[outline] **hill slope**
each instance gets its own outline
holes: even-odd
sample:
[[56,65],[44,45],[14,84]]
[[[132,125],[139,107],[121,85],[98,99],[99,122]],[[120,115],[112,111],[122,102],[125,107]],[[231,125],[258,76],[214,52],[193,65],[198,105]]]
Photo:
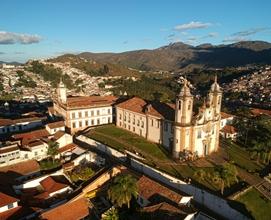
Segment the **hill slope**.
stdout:
[[214,46],[210,44],[205,44],[197,46],[196,47],[182,43],[175,43],[152,50],[139,50],[120,53],[95,53],[85,52],[78,55],[77,56],[90,60],[94,60],[98,62],[105,63],[118,64],[142,70],[164,70],[169,71],[188,70],[192,68],[218,68],[240,66],[251,64],[271,64],[271,43],[260,41],[245,41],[232,44]]

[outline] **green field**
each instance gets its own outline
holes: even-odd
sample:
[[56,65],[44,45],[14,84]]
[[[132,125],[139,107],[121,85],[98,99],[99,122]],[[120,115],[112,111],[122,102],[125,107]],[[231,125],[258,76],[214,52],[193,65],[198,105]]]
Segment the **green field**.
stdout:
[[[89,131],[86,135],[87,136],[120,151],[124,151],[125,149],[130,151],[139,153],[142,157],[146,158],[144,162],[165,172],[182,179],[193,179],[198,182],[194,177],[194,172],[199,169],[203,169],[207,172],[213,172],[213,167],[208,167],[200,168],[193,166],[185,165],[177,163],[171,159],[170,153],[162,146],[158,144],[147,141],[145,138],[141,137],[123,129],[117,127],[113,125],[107,125],[98,127]],[[218,187],[207,180],[202,180],[198,183],[210,189],[216,191],[220,189]]]
[[260,193],[255,189],[253,188],[238,198],[237,201],[240,202],[246,206],[246,208],[250,213],[256,220],[270,220],[271,218],[271,202],[262,197]]

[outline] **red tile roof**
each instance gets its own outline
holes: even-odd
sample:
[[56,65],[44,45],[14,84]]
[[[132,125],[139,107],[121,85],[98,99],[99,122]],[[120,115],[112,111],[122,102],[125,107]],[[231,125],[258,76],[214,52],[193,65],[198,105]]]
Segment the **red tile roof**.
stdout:
[[67,100],[67,107],[70,108],[85,108],[99,106],[112,105],[117,99],[117,97],[113,96],[83,96],[81,97],[68,97]]
[[64,121],[59,121],[57,122],[53,122],[46,125],[47,126],[51,129],[60,128],[61,127],[65,127]]
[[160,198],[161,196],[166,198],[169,199],[177,204],[179,204],[180,201],[182,197],[181,195],[162,185],[156,182],[145,176],[142,176],[137,182],[137,186],[139,191],[139,195],[150,201],[154,201],[159,200],[159,196]]
[[159,118],[164,118],[169,120],[174,121],[175,113],[175,105],[173,104],[169,104],[156,101],[146,101],[143,99],[137,97],[133,97],[133,98],[116,105],[117,107],[142,114],[147,114],[152,115]]
[[9,119],[4,119],[0,118],[0,126],[5,126],[12,125],[13,124],[13,120]]
[[230,125],[225,125],[222,129],[221,131],[225,133],[232,134],[236,134],[237,132],[236,128]]
[[252,114],[256,116],[263,115],[271,116],[271,111],[269,110],[254,108],[252,108],[251,111]]
[[18,207],[10,209],[10,210],[0,213],[0,220],[16,220],[24,216],[22,216],[19,214],[17,213],[19,213],[24,209],[20,206],[18,206]]
[[223,112],[221,112],[221,119],[225,119],[229,118],[234,117],[233,115]]
[[63,131],[57,131],[54,135],[54,139],[57,140],[63,136],[64,134],[65,136],[65,132]]
[[165,202],[163,202],[150,206],[148,206],[143,208],[143,212],[153,213],[151,214],[152,218],[154,218],[157,220],[175,220],[186,219],[184,218],[188,215],[181,210],[181,209],[169,204]]
[[62,220],[80,220],[88,216],[89,214],[88,202],[86,198],[80,198],[80,199],[63,204],[47,211],[41,214],[40,219],[53,220],[61,219]]
[[0,168],[0,172],[5,172],[3,173],[12,172],[17,173],[22,175],[26,175],[32,173],[34,173],[40,170],[40,168],[39,163],[35,160],[30,160],[22,162],[7,166],[1,167]]
[[0,193],[0,207],[2,207],[15,202],[18,201],[20,200],[16,198],[8,195],[1,192]]
[[0,147],[0,154],[7,153],[15,151],[18,151],[19,149],[19,147],[18,146],[14,146],[10,147],[12,146],[9,146],[5,147]]
[[[44,191],[44,193],[41,193],[46,197],[50,196],[48,195],[50,194],[57,191],[65,188],[69,186],[69,185],[59,182],[58,182],[53,178],[50,176],[48,176],[48,177],[41,181],[40,184],[42,187]],[[39,198],[44,196],[39,196],[42,194],[38,195]]]
[[67,145],[66,145],[58,149],[58,152],[61,153],[74,150],[77,146],[76,144],[72,143]]
[[49,136],[50,135],[46,129],[39,129],[41,130],[37,130],[29,132],[17,134],[13,135],[12,137],[17,140],[22,140],[22,145],[28,144],[30,142],[34,140]]

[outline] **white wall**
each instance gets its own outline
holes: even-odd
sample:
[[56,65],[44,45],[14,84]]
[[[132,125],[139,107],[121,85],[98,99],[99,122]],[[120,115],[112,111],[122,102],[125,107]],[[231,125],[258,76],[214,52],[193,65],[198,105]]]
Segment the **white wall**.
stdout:
[[[11,209],[12,209],[12,208],[8,209],[8,205],[0,207],[0,213],[7,211]],[[13,203],[10,204],[13,204],[13,208],[14,208],[18,206],[18,202],[17,201]]]

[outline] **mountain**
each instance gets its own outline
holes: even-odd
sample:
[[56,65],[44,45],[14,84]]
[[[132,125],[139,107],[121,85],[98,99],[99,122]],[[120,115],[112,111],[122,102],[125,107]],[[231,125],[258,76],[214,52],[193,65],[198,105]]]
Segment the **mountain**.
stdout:
[[262,41],[245,41],[226,45],[218,45],[204,44],[197,46],[193,46],[179,42],[170,44],[153,50],[145,50],[147,49],[117,53],[96,53],[86,52],[78,54],[79,57],[98,62],[103,63],[119,64],[125,66],[141,70],[154,70],[177,71],[186,71],[195,68],[218,68],[242,66],[250,64],[271,64],[271,43]]
[[0,61],[0,65],[5,63],[5,64],[18,66],[22,64],[23,63],[15,62],[16,61],[12,62],[8,62]]

